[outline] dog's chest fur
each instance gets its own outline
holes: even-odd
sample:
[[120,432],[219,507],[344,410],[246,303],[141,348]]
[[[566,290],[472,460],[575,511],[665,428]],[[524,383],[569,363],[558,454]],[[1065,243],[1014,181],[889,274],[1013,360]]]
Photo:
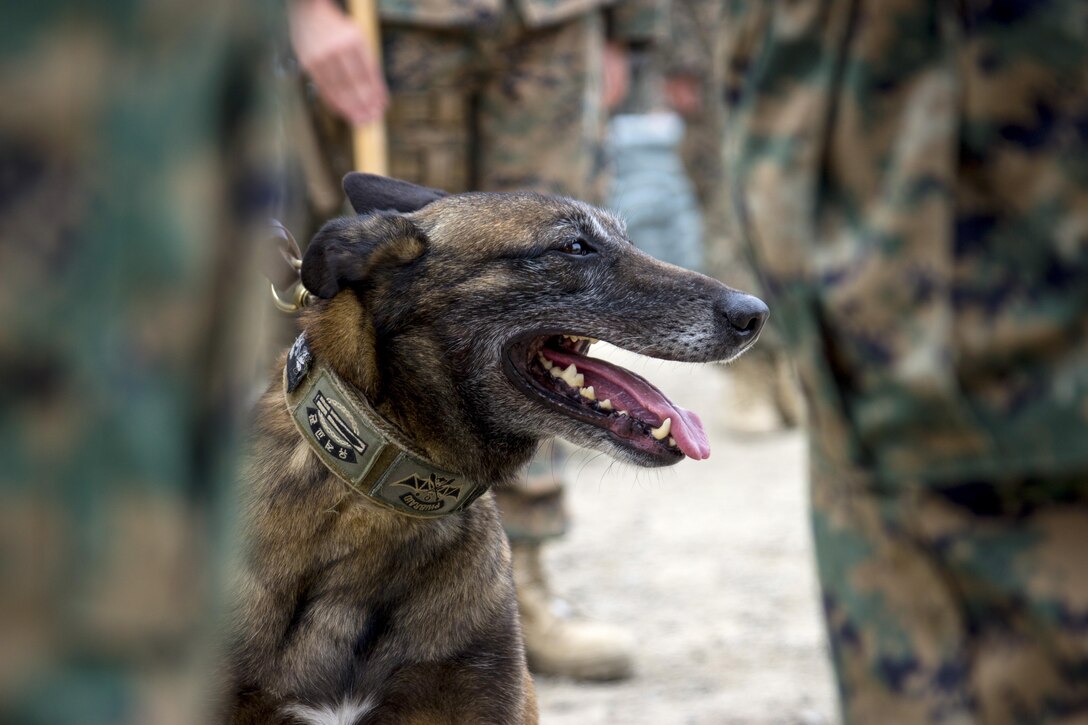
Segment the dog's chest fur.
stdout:
[[[317,461],[284,410],[281,390],[274,385],[261,403],[254,454],[247,474],[249,535],[233,676],[238,697],[232,722],[416,722],[426,722],[446,711],[481,722],[501,722],[512,714],[520,720],[523,659],[507,548],[491,494],[487,494],[461,515],[440,521],[415,521],[366,503]],[[481,689],[480,674],[486,674],[487,687]]]

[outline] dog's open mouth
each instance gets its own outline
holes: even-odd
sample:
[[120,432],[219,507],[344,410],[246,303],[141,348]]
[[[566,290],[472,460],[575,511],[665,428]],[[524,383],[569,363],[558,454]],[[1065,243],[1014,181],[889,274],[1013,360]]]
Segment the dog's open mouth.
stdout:
[[622,444],[667,462],[681,459],[684,455],[699,460],[709,457],[708,438],[697,415],[674,404],[659,390],[643,378],[614,364],[586,355],[590,347],[596,341],[583,336],[555,334],[525,338],[514,342],[508,349],[505,364],[508,375],[522,391],[565,415],[604,429]]

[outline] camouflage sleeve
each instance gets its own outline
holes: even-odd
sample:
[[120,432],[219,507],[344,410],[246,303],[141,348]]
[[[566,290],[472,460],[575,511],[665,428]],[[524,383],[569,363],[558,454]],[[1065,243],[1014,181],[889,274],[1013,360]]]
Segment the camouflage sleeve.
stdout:
[[608,38],[631,46],[652,46],[660,44],[668,37],[668,6],[671,0],[620,0],[606,9],[606,18]]

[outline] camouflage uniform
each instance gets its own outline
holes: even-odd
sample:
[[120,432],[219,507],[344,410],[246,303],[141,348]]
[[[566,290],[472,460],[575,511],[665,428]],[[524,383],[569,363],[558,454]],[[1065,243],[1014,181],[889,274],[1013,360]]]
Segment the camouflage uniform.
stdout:
[[605,121],[601,85],[603,43],[606,37],[629,44],[647,44],[659,36],[663,14],[662,0],[623,0],[610,7],[608,0],[474,0],[464,5],[445,0],[384,0],[380,3],[385,71],[393,101],[388,116],[391,174],[453,191],[526,189],[587,199],[599,203],[603,198],[603,137]]
[[[725,173],[723,141],[739,89],[738,71],[726,59],[736,57],[735,44],[743,41],[744,26],[735,23],[723,0],[673,0],[670,6],[671,38],[664,60],[665,75],[691,77],[697,84],[701,106],[684,117],[686,127],[680,153],[695,189],[704,216],[704,241],[707,272],[731,287],[759,294],[761,290],[730,213],[730,177]],[[726,418],[733,429],[755,432],[766,426],[771,429],[798,424],[801,414],[794,376],[777,327],[776,315],[762,333],[761,343],[729,368],[733,392]],[[744,416],[756,417],[745,422]]]
[[254,81],[270,29],[263,21],[270,13],[220,1],[84,2],[41,1],[7,7],[0,28],[0,170],[1,364],[4,403],[0,417],[0,581],[0,721],[7,723],[203,723],[205,638],[215,591],[214,563],[223,543],[224,505],[236,441],[237,374],[245,365],[238,324],[245,308],[236,303],[250,255],[240,222],[260,198],[264,151],[254,114],[263,95]]
[[[602,141],[605,118],[601,102],[601,63],[604,38],[609,37],[630,45],[646,45],[661,38],[664,18],[663,0],[623,0],[612,7],[607,0],[474,0],[465,4],[449,0],[385,0],[379,4],[384,72],[392,97],[386,119],[389,147],[390,175],[453,191],[529,189],[599,201],[603,198],[604,171]],[[313,112],[321,158],[328,164],[327,179],[336,182],[353,167],[350,128],[323,108],[312,90],[306,95]],[[336,211],[327,207],[314,210],[326,216]]]
[[747,28],[728,65],[746,76],[729,146],[736,204],[773,308],[797,358],[810,409],[813,523],[824,603],[847,722],[1083,722],[1088,716],[1088,442],[1088,8],[1079,0],[1039,2],[884,0],[797,0],[729,3],[730,21]]
[[724,173],[722,163],[722,143],[725,119],[723,96],[724,27],[722,22],[723,4],[721,0],[673,0],[670,4],[670,41],[663,49],[663,62],[666,75],[691,77],[697,84],[701,103],[699,108],[684,116],[686,126],[684,139],[681,145],[681,154],[706,218],[706,237],[715,245],[726,237],[725,219],[726,205],[720,192]]

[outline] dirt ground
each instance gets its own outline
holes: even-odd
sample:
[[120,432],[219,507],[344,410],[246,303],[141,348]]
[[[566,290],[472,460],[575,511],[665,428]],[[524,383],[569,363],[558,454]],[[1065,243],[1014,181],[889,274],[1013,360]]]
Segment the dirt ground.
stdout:
[[574,523],[571,533],[545,550],[555,590],[584,614],[628,627],[640,641],[636,678],[622,683],[588,685],[555,678],[536,678],[543,725],[608,725],[831,724],[837,721],[825,640],[820,620],[805,506],[803,438],[796,432],[759,437],[732,437],[724,427],[725,374],[720,368],[658,362],[612,350],[593,353],[617,361],[649,378],[678,404],[700,413],[711,439],[712,457],[704,462],[687,461],[666,470],[631,469],[599,455],[575,451],[568,466],[568,500]]

